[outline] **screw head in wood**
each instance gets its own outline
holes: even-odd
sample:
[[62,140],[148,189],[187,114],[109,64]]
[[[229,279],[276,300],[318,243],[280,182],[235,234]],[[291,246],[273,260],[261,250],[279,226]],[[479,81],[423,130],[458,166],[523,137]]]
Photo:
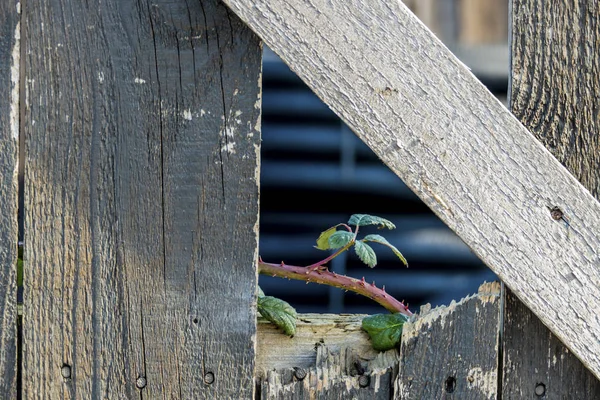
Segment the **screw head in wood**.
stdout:
[[147,381],[145,377],[141,376],[139,376],[136,381],[136,386],[138,389],[142,389],[146,387],[147,383]]
[[535,394],[539,397],[544,396],[546,393],[546,389],[545,384],[541,383],[538,383],[535,388]]
[[61,369],[61,374],[63,378],[67,379],[71,378],[71,368],[69,365],[65,364],[64,364]]
[[307,376],[307,372],[304,368],[298,367],[294,367],[294,375],[298,380],[302,380]]
[[358,381],[359,385],[361,388],[365,388],[369,386],[370,384],[370,376],[368,375],[360,375]]
[[209,385],[213,383],[215,379],[214,374],[211,372],[207,372],[204,376],[204,383],[208,385]]

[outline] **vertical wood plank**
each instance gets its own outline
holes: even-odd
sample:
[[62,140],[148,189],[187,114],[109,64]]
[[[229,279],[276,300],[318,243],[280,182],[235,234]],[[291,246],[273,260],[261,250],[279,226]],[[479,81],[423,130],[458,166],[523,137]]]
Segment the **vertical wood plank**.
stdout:
[[499,338],[501,323],[500,283],[482,284],[477,294],[445,307],[439,307],[433,310],[422,309],[416,321],[405,325],[402,336],[399,374],[395,384],[394,399],[473,399],[498,399]]
[[18,228],[17,218],[18,196],[17,184],[18,164],[19,109],[20,45],[20,23],[19,6],[17,0],[0,1],[0,393],[7,398],[16,399],[17,381],[17,314],[16,271]]
[[[510,106],[513,113],[597,199],[600,194],[600,114],[598,110],[600,87],[600,21],[600,1],[573,1],[511,0],[511,44],[512,56]],[[540,320],[511,293],[507,291],[504,328],[504,364],[503,395],[507,398],[539,398],[541,392],[548,399],[600,399],[600,383],[562,343],[542,324]],[[567,211],[570,204],[556,204]]]
[[251,399],[253,395],[257,238],[261,46],[259,40],[217,0],[190,2],[185,0],[80,2],[52,0],[45,2],[28,2],[24,17],[31,40],[27,43],[26,177],[26,256],[29,267],[25,279],[24,398],[114,399],[131,398]]

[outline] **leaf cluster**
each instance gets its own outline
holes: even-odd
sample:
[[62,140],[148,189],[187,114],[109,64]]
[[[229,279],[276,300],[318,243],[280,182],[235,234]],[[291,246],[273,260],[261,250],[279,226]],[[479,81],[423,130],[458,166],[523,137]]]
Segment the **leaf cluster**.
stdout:
[[[380,217],[363,214],[354,214],[350,218],[347,224],[339,224],[332,227],[321,233],[317,241],[316,248],[322,250],[339,250],[344,251],[353,246],[356,253],[360,260],[368,266],[372,268],[376,266],[377,262],[377,258],[374,249],[366,242],[371,242],[380,244],[390,248],[395,255],[408,267],[408,264],[405,258],[397,248],[387,241],[383,236],[376,234],[370,234],[359,240],[357,238],[359,227],[364,226],[374,225],[381,229],[395,229],[395,225],[390,221]],[[346,230],[338,230],[339,227],[344,227]],[[355,226],[354,232],[349,225]]]

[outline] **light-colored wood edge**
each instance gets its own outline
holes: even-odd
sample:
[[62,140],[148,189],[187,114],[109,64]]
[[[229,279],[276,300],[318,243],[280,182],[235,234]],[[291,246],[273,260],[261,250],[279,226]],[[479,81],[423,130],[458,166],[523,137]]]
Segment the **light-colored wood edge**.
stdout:
[[[331,2],[326,0],[224,0],[226,4],[260,36],[365,143],[447,224],[582,361],[596,376],[600,378],[600,275],[598,249],[600,245],[600,205],[477,79],[401,2],[384,0]],[[558,206],[564,213],[564,218],[553,220],[550,210]]]

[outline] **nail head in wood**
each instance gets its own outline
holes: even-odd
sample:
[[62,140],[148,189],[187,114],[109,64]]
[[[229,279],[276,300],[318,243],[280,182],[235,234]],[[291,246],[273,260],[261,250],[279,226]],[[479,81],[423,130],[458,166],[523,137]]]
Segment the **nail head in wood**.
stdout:
[[136,386],[138,389],[142,389],[146,387],[147,383],[147,381],[145,377],[141,376],[139,376],[136,381]]
[[564,215],[562,210],[558,207],[555,207],[551,209],[551,217],[555,220],[557,221],[563,219],[563,217]]
[[369,386],[370,384],[370,376],[368,375],[361,375],[358,380],[360,388],[365,388]]
[[307,371],[303,368],[299,367],[294,367],[294,376],[299,380],[303,380],[306,376],[307,375]]
[[546,392],[546,389],[545,384],[541,383],[538,383],[535,388],[535,394],[539,397],[544,396]]
[[71,368],[69,365],[65,364],[64,364],[61,369],[61,374],[63,378],[67,379],[71,378]]
[[214,374],[211,372],[207,372],[204,376],[204,380],[205,384],[209,385],[213,383],[215,379]]

